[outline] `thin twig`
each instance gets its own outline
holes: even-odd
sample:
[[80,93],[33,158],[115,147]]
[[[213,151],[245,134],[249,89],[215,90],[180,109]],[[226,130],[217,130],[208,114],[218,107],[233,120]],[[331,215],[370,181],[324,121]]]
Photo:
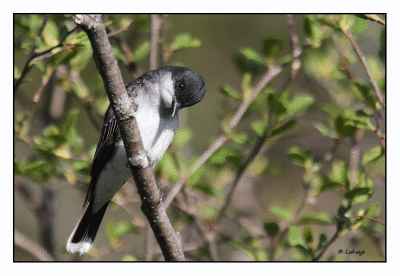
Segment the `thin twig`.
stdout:
[[[37,47],[36,44],[37,43],[34,43],[31,49],[24,67],[17,81],[15,82],[14,87],[14,94],[22,82],[24,78],[28,72],[30,68],[30,66],[32,59],[36,56],[35,52]],[[50,16],[51,15],[46,14],[41,25],[41,26],[38,31],[37,38],[41,38],[45,27]]]
[[381,104],[384,109],[385,107],[385,101],[383,96],[379,88],[377,83],[373,77],[371,71],[370,71],[365,57],[362,53],[355,40],[349,31],[345,30],[342,30],[347,39],[349,40],[353,47],[362,64],[364,69],[366,72],[370,82],[374,88],[375,94],[378,100]]

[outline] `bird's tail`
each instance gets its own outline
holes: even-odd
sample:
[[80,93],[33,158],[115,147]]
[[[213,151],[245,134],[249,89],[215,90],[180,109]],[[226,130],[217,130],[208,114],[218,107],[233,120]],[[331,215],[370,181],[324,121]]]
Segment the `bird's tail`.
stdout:
[[95,213],[92,212],[91,203],[86,205],[84,213],[78,222],[76,226],[68,240],[66,247],[67,251],[71,253],[79,252],[81,254],[88,253],[91,249],[93,244],[99,228],[103,217],[107,208],[109,202],[106,203],[100,210]]

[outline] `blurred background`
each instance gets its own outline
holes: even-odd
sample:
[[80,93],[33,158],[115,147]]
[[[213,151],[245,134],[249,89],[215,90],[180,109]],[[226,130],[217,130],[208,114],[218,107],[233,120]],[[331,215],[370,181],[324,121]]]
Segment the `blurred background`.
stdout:
[[[232,138],[221,146],[189,180],[169,208],[168,213],[175,229],[181,233],[187,261],[301,261],[306,260],[385,261],[385,136],[385,109],[376,98],[364,68],[343,30],[350,30],[381,91],[385,94],[385,15],[377,15],[377,19],[350,15],[294,15],[292,24],[286,14],[173,14],[159,17],[163,23],[159,38],[158,64],[182,65],[200,73],[206,81],[207,93],[202,102],[181,112],[181,126],[172,148],[155,169],[165,195],[225,131],[228,124],[255,85],[274,68],[282,68],[249,106],[242,119],[228,134]],[[91,254],[76,257],[65,252],[65,244],[80,215],[89,179],[88,173],[108,101],[84,32],[74,26],[73,15],[49,15],[40,39],[37,35],[45,19],[45,15],[15,15],[14,20],[14,224],[15,236],[14,261],[39,261],[26,245],[44,247],[54,261],[98,261],[145,260],[146,250],[151,247],[151,260],[163,260],[158,246],[146,232],[145,217],[141,214],[139,198],[132,180],[126,184],[107,211]],[[150,69],[151,19],[149,15],[124,15],[104,15],[108,33],[118,32],[110,38],[126,84]],[[251,163],[244,167],[244,162],[258,140],[263,143]],[[214,245],[205,237],[210,231],[217,238]],[[307,104],[298,108],[294,99],[307,99]],[[231,199],[225,212],[218,217],[227,197]],[[340,250],[348,252],[354,250],[366,253],[338,254]],[[29,61],[33,45],[37,56]],[[183,205],[193,207],[194,213],[183,209]],[[294,57],[295,48],[302,51],[299,57]],[[231,183],[235,183],[233,194],[229,197]],[[340,206],[347,210],[340,219]],[[289,113],[290,104],[299,111]],[[236,184],[235,175],[244,168]]]

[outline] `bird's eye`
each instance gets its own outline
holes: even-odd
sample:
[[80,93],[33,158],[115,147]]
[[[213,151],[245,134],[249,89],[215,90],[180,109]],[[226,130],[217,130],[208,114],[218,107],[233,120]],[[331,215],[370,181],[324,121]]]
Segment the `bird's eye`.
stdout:
[[179,91],[180,91],[184,90],[185,86],[184,82],[179,82],[179,84],[178,82],[176,86]]

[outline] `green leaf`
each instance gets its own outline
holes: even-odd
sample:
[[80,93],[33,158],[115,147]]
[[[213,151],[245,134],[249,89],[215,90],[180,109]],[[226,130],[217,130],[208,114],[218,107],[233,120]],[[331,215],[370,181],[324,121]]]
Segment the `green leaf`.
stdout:
[[327,243],[327,235],[326,237],[325,233],[321,233],[319,237],[319,239],[317,249],[318,250],[324,247]]
[[341,161],[335,161],[332,166],[332,170],[330,176],[330,177],[332,180],[333,181],[341,184],[347,187],[349,185],[348,168],[347,164],[345,162]]
[[336,130],[340,136],[345,137],[349,137],[354,136],[357,129],[355,126],[351,125],[351,124],[347,118],[345,118],[341,115],[339,115],[339,116],[335,121],[335,126]]
[[270,136],[272,137],[273,136],[278,135],[294,127],[297,123],[297,121],[293,119],[274,129],[270,132]]
[[288,157],[292,160],[293,164],[303,167],[308,159],[310,158],[310,154],[305,150],[303,150],[296,146],[291,146],[293,147],[290,147],[287,153]]
[[252,121],[251,126],[252,130],[259,136],[262,136],[266,127],[266,122],[263,120],[258,120],[253,122]]
[[365,30],[366,30],[368,26],[367,21],[357,18],[354,25],[352,26],[351,31],[352,35],[355,36],[361,33]]
[[14,79],[19,79],[20,77],[21,72],[20,72],[19,68],[15,65],[14,66]]
[[241,87],[243,92],[243,99],[246,100],[250,98],[252,91],[251,85],[252,75],[250,72],[247,72],[243,74],[242,79]]
[[146,41],[143,42],[134,50],[133,55],[133,60],[131,61],[138,62],[146,58],[148,55],[150,51],[150,42],[146,40]]
[[247,47],[240,49],[239,53],[234,56],[234,63],[241,73],[251,73],[253,76],[258,74],[266,70],[267,68],[264,62],[262,57],[259,53],[252,49],[248,47]]
[[331,216],[328,214],[324,212],[318,212],[320,213],[315,213],[307,216],[303,216],[299,221],[304,223],[331,223]]
[[228,96],[228,97],[236,99],[241,100],[241,97],[240,97],[238,92],[232,87],[228,84],[225,84],[221,86],[220,91],[223,95]]
[[356,96],[362,100],[370,107],[375,110],[376,108],[375,100],[371,90],[369,86],[363,84],[358,82],[353,82],[352,89]]
[[242,133],[235,132],[232,136],[232,140],[236,143],[240,144],[244,144],[250,141],[251,139],[251,137],[246,133]]
[[304,23],[304,32],[309,43],[315,48],[319,47],[321,44],[321,35],[322,31],[321,30],[321,25],[318,24],[312,16],[306,16]]
[[270,207],[269,211],[273,213],[277,216],[283,219],[291,221],[293,217],[293,214],[291,210],[285,207],[275,205]]
[[323,175],[322,174],[321,181],[322,179],[322,184],[318,191],[318,195],[319,194],[328,190],[336,189],[336,188],[344,186],[343,185],[343,183],[336,181],[332,180],[329,178]]
[[287,109],[277,97],[274,93],[269,93],[267,97],[267,101],[269,110],[271,110],[271,112],[278,116],[283,115],[287,113]]
[[264,230],[270,238],[272,238],[276,237],[279,233],[280,229],[278,224],[274,222],[265,222],[263,225]]
[[170,46],[171,50],[174,52],[189,48],[193,48],[201,46],[201,40],[197,38],[192,38],[190,34],[188,33],[183,33],[176,35],[173,41]]
[[331,138],[335,138],[335,133],[329,128],[323,124],[319,122],[315,122],[317,123],[314,123],[314,126],[323,136]]
[[309,95],[299,95],[295,97],[294,97],[287,107],[288,114],[294,114],[299,112],[307,108],[314,103],[314,97]]
[[231,149],[225,148],[221,148],[213,154],[210,159],[210,163],[214,164],[215,165],[221,165],[225,164],[231,160],[232,158],[237,157],[237,154]]
[[287,237],[289,245],[294,246],[300,245],[301,246],[305,246],[304,242],[301,237],[300,232],[296,226],[292,226],[292,225],[288,227]]
[[355,188],[347,192],[345,195],[346,198],[351,200],[358,196],[363,195],[368,195],[370,193],[370,189],[365,187],[357,187],[359,188]]
[[362,162],[364,164],[368,164],[376,161],[382,157],[384,156],[385,152],[382,146],[377,146],[370,149],[364,154]]
[[45,182],[51,177],[55,170],[55,162],[49,161],[51,160],[46,160],[41,157],[37,155],[31,158],[28,163],[25,159],[19,160],[14,156],[14,174],[23,176],[41,182]]
[[313,235],[311,227],[309,225],[305,225],[303,229],[303,238],[307,245],[309,245],[310,248],[313,241]]
[[270,36],[272,37],[267,37],[262,43],[262,51],[265,56],[270,57],[276,56],[280,52],[283,50],[284,44],[284,39],[274,36]]
[[379,207],[379,203],[374,203],[365,210],[364,215],[368,217],[376,217],[378,215]]

